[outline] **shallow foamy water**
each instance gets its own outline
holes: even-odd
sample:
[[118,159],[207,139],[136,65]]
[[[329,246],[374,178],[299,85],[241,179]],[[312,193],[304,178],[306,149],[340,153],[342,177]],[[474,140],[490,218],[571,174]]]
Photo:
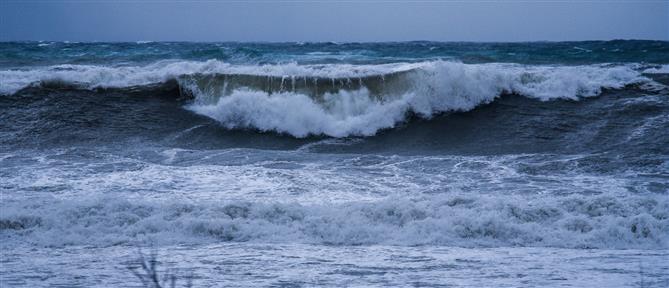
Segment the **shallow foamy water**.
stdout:
[[265,151],[238,149],[207,152],[177,149],[118,154],[82,149],[54,149],[41,155],[13,153],[3,154],[1,174],[5,191],[2,202],[3,238],[2,282],[10,286],[59,286],[76,287],[141,286],[141,282],[126,268],[135,265],[141,249],[144,254],[157,253],[161,271],[177,275],[182,285],[191,277],[195,287],[331,286],[384,287],[388,286],[521,287],[665,287],[668,280],[667,199],[645,183],[663,180],[657,176],[625,173],[615,175],[555,170],[555,166],[589,159],[580,155],[424,156],[321,154],[308,152],[314,145],[295,151]]
[[[391,286],[446,287],[666,287],[669,282],[669,251],[532,248],[461,248],[424,246],[412,247],[390,246],[330,246],[316,245],[231,243],[220,245],[167,246],[154,249],[160,275],[176,275],[178,288],[191,282],[196,287],[265,287],[270,286],[293,287],[386,287]],[[136,262],[140,254],[135,247],[118,246],[105,248],[95,248],[78,246],[56,249],[19,249],[10,251],[3,261],[3,271],[0,281],[11,286],[92,287],[142,287],[141,283],[127,268],[137,266]],[[151,252],[146,247],[142,252],[147,258]]]

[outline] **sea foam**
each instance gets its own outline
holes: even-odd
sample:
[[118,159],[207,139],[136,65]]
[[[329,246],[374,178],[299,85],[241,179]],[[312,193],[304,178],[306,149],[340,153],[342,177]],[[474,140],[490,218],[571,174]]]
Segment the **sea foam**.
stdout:
[[[429,119],[435,114],[452,111],[468,111],[482,104],[491,102],[502,94],[511,93],[541,100],[568,99],[574,100],[598,95],[602,89],[618,89],[630,84],[650,81],[635,70],[635,65],[536,66],[494,63],[486,64],[468,64],[440,61],[370,65],[335,64],[315,65],[300,65],[293,63],[277,65],[233,65],[215,60],[203,61],[164,61],[145,66],[104,67],[87,65],[61,65],[35,69],[0,71],[0,93],[14,93],[23,88],[53,82],[70,84],[83,89],[100,88],[122,88],[160,83],[175,80],[196,99],[186,107],[195,112],[213,118],[228,128],[248,128],[285,133],[298,137],[313,135],[326,135],[336,137],[373,135],[384,129],[391,128],[406,120],[410,114]],[[226,75],[255,77],[255,82],[262,82],[263,76],[269,81],[280,76],[281,86],[275,90],[264,90],[260,87],[236,87],[230,92],[220,92],[230,83],[225,81],[193,86],[193,79],[203,75]],[[320,91],[318,95],[294,89],[297,80],[332,83],[333,88],[343,88]],[[373,83],[364,83],[370,79],[378,79],[374,85],[388,88],[371,91]]]
[[503,94],[517,94],[545,101],[557,99],[576,99],[598,95],[604,88],[619,88],[646,80],[635,71],[625,66],[612,67],[590,66],[566,67],[528,66],[497,64],[472,65],[447,62],[430,62],[412,70],[403,76],[410,87],[396,93],[392,91],[380,97],[373,95],[364,86],[354,91],[341,90],[334,93],[325,93],[321,99],[287,90],[275,93],[246,89],[237,89],[229,95],[212,95],[211,90],[196,88],[192,89],[197,98],[219,100],[196,102],[187,108],[215,119],[228,128],[252,128],[264,131],[277,131],[299,137],[311,135],[326,135],[335,137],[375,135],[381,129],[393,128],[412,114],[424,118],[429,118],[438,113],[454,111],[468,111],[482,104],[490,103]]
[[604,196],[586,198],[572,197],[526,203],[513,198],[451,196],[416,199],[391,198],[373,203],[343,203],[332,205],[306,205],[294,203],[255,203],[251,202],[203,203],[164,202],[156,203],[105,198],[76,201],[57,201],[44,206],[33,203],[18,203],[2,207],[3,212],[0,221],[0,235],[6,245],[25,243],[40,246],[92,245],[97,246],[150,242],[158,244],[214,243],[223,241],[273,243],[304,243],[346,245],[388,244],[393,245],[442,245],[466,247],[488,247],[523,246],[577,248],[666,248],[669,223],[667,216],[669,205],[666,199],[637,197],[616,198]]

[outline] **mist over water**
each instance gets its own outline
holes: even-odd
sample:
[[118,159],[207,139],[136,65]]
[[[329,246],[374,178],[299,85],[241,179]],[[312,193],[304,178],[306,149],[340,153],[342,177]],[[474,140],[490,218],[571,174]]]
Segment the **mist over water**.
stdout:
[[[0,43],[0,238],[4,256],[0,281],[15,286],[56,285],[115,286],[128,272],[106,268],[128,260],[138,246],[153,246],[170,265],[195,270],[197,285],[266,286],[347,286],[353,274],[362,286],[551,286],[665,287],[669,241],[669,69],[669,43],[658,41],[598,41],[541,43],[163,43],[87,43],[31,42]],[[85,268],[59,268],[53,263],[75,263],[94,263]],[[33,278],[36,269],[47,269],[50,276],[41,283]],[[106,259],[98,262],[86,258],[92,250]],[[488,275],[485,284],[463,273]],[[20,256],[35,250],[33,260]]]

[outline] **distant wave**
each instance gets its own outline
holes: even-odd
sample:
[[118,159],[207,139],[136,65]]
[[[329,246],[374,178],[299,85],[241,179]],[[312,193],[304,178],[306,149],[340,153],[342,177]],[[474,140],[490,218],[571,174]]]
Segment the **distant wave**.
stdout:
[[29,87],[76,87],[82,89],[111,88],[124,88],[158,84],[176,80],[181,90],[195,98],[186,108],[219,121],[224,126],[230,128],[248,128],[285,133],[298,137],[313,135],[326,135],[335,137],[375,135],[379,130],[394,127],[412,115],[430,119],[435,114],[452,111],[468,111],[482,104],[489,103],[502,94],[516,94],[545,101],[556,99],[576,99],[598,95],[604,89],[619,89],[631,84],[649,82],[638,70],[638,65],[534,66],[511,64],[467,64],[439,61],[374,65],[331,64],[315,65],[284,64],[280,65],[232,65],[211,59],[205,62],[183,61],[159,62],[148,66],[110,67],[83,65],[61,65],[38,69],[1,71],[2,87],[0,92],[7,94]]
[[643,73],[652,74],[669,74],[669,65],[661,65],[659,66],[651,67],[644,70],[643,69]]

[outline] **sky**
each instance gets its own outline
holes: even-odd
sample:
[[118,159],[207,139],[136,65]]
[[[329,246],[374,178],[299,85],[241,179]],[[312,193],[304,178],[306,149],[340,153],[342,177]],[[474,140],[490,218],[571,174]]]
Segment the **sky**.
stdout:
[[55,0],[51,1],[21,0],[0,0],[0,41],[32,40],[55,41],[260,41],[277,42],[300,41],[329,41],[346,42],[426,40],[437,41],[548,41],[631,39],[669,40],[669,0],[586,0],[582,1],[560,0],[417,0],[281,0],[277,1],[149,0],[132,1],[86,0]]

